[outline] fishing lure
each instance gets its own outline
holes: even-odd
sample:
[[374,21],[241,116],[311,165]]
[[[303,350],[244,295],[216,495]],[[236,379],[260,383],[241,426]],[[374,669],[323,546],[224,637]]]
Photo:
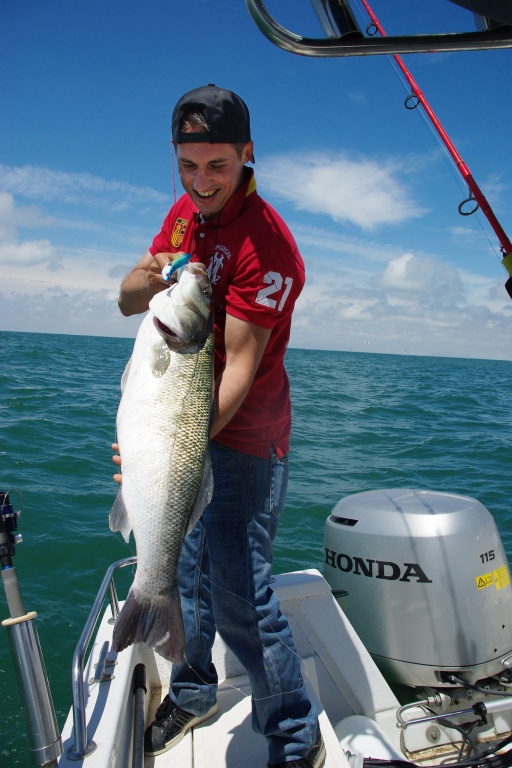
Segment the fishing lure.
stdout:
[[183,269],[190,259],[192,254],[188,253],[187,254],[183,254],[173,261],[168,263],[162,270],[162,278],[167,282],[171,282],[172,275],[176,275],[175,276],[174,280],[177,281],[183,270]]

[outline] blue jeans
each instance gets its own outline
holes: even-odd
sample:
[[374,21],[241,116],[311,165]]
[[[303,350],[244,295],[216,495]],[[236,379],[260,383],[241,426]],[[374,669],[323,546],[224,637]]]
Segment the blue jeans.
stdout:
[[272,542],[277,531],[279,514],[283,511],[288,477],[288,459],[279,459],[274,452],[266,459],[244,454],[212,441],[210,450],[214,479],[214,496],[193,531],[185,538],[179,568],[180,585],[186,641],[186,656],[182,664],[172,669],[170,698],[181,708],[198,716],[204,715],[215,704],[218,679],[211,653],[216,630],[246,669],[252,688],[253,729],[268,738],[270,763],[302,758],[313,745],[317,735],[318,715],[308,698],[301,675],[299,659],[287,620],[280,612],[278,599],[270,587],[273,555]]

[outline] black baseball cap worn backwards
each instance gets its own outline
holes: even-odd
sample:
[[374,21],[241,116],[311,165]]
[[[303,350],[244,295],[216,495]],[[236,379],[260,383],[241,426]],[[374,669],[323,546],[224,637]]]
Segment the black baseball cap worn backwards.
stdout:
[[[246,143],[251,140],[249,111],[244,101],[236,94],[228,90],[209,84],[186,93],[175,106],[172,117],[172,140],[174,144],[200,142],[233,144]],[[194,112],[202,114],[208,127],[208,132],[182,132],[180,128],[183,117]]]

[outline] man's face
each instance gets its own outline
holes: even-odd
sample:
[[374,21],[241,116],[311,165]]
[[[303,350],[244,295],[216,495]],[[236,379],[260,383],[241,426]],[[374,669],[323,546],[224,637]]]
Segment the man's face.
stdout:
[[211,144],[207,142],[194,143],[177,145],[176,150],[179,174],[184,188],[206,220],[218,215],[226,203],[243,181],[243,166],[252,157],[253,143],[249,142],[244,146],[241,158],[234,144]]

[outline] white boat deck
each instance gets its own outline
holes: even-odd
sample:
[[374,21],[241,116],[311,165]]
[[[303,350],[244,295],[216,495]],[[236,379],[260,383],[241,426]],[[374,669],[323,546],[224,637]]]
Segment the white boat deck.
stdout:
[[[290,621],[309,694],[316,699],[320,714],[320,724],[327,751],[325,768],[349,768],[345,750],[356,752],[354,737],[362,738],[368,755],[368,743],[374,744],[372,757],[404,757],[399,750],[399,737],[395,715],[398,703],[384,679],[332,596],[329,586],[318,571],[312,570],[277,576],[274,587],[279,596],[282,610]],[[145,698],[145,723],[151,722],[154,712],[168,689],[170,666],[140,643],[115,656],[114,678],[110,681],[89,684],[102,646],[111,640],[112,629],[107,612],[98,631],[96,642],[92,648],[84,677],[89,741],[93,740],[97,748],[81,763],[87,768],[128,768],[131,764],[133,697],[131,693],[131,680],[134,667],[141,662],[145,664],[148,692]],[[263,737],[253,732],[251,725],[251,691],[245,671],[218,638],[213,651],[220,682],[218,694],[219,711],[215,716],[193,729],[175,748],[155,758],[145,757],[145,768],[259,768],[267,766],[267,744]],[[76,761],[68,759],[66,752],[73,744],[71,713],[63,730],[64,753],[58,765],[64,768],[78,765]],[[356,727],[346,727],[349,722],[356,723]]]
[[[268,758],[266,740],[251,729],[251,691],[246,677],[231,680],[219,688],[218,703],[219,709],[216,715],[190,732],[174,749],[155,758],[145,757],[145,768],[167,768],[190,765],[196,768],[265,768]],[[320,717],[322,731],[327,751],[325,768],[349,768],[348,762],[337,737],[324,711],[322,711]]]

